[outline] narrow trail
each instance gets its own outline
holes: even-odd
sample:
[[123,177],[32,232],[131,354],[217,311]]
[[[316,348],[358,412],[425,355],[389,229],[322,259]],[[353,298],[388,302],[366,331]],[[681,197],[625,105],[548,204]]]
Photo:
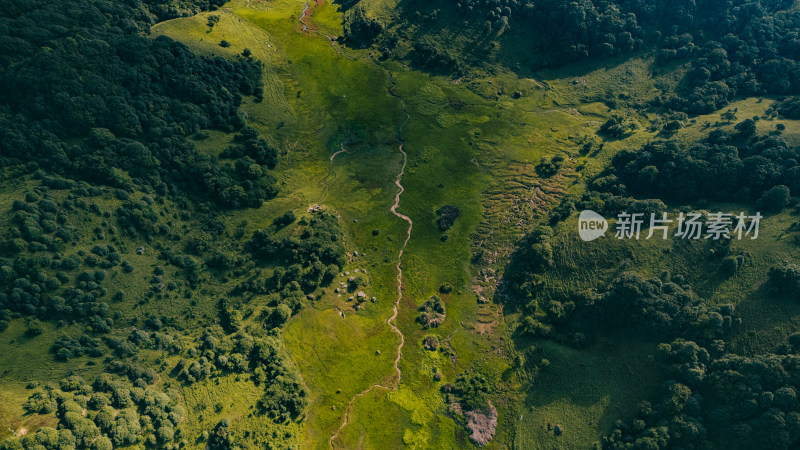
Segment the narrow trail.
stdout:
[[[350,401],[345,412],[343,421],[338,429],[329,439],[329,445],[333,448],[334,442],[339,436],[343,429],[348,425],[356,400],[376,389],[384,389],[391,391],[398,389],[402,380],[402,372],[398,364],[402,358],[402,351],[405,344],[405,337],[403,333],[394,323],[399,313],[399,308],[403,295],[403,282],[402,259],[405,250],[411,238],[413,227],[413,220],[408,216],[397,211],[400,203],[401,197],[405,190],[402,181],[407,164],[408,158],[402,138],[405,127],[410,120],[405,101],[393,91],[393,87],[396,82],[390,70],[384,67],[380,66],[385,70],[390,84],[387,88],[388,94],[400,102],[405,119],[398,128],[397,139],[399,143],[399,150],[403,157],[401,168],[395,179],[395,184],[398,188],[394,202],[390,209],[391,213],[408,224],[406,237],[399,251],[396,264],[397,274],[397,297],[393,307],[393,313],[386,321],[387,325],[399,336],[400,340],[393,365],[397,378],[396,384],[388,386],[377,383],[370,386],[363,391],[355,395]],[[357,59],[342,52],[336,45],[336,39],[328,35],[323,35],[330,41],[337,54],[351,60]],[[331,164],[336,156],[347,151],[344,147],[344,141],[340,145],[340,150],[330,156]],[[308,6],[307,2],[302,16],[305,17]]]
[[309,4],[305,2],[305,4],[302,15],[299,21],[303,27],[303,31],[307,31],[308,27],[306,23],[306,16],[309,8]]
[[396,195],[394,203],[390,210],[394,215],[408,223],[407,236],[399,252],[396,268],[397,268],[398,294],[397,299],[393,307],[393,315],[387,320],[387,324],[398,334],[401,340],[395,361],[394,366],[398,376],[398,386],[402,377],[402,373],[399,367],[399,362],[402,355],[402,349],[405,343],[404,334],[393,323],[397,316],[399,304],[402,299],[403,282],[402,281],[402,256],[410,240],[413,227],[413,220],[409,217],[396,211],[399,206],[400,198],[405,189],[401,182],[407,162],[407,155],[403,148],[403,144],[401,142],[399,149],[403,156],[403,163],[400,171],[395,181],[395,183],[399,190]]
[[334,158],[338,155],[342,153],[345,153],[346,151],[344,147],[344,142],[340,143],[340,150],[334,153],[330,158],[330,162],[333,163]]
[[[399,386],[402,379],[402,372],[399,367],[399,363],[402,357],[402,352],[405,342],[405,338],[402,332],[394,323],[399,311],[399,305],[402,299],[403,282],[402,279],[402,256],[411,237],[413,226],[413,220],[409,217],[397,211],[400,201],[401,196],[405,189],[401,182],[403,177],[407,162],[407,155],[401,142],[399,149],[403,157],[403,162],[400,171],[395,180],[395,184],[399,189],[396,194],[394,203],[390,209],[391,213],[408,223],[408,226],[406,238],[399,252],[396,266],[397,270],[397,298],[393,306],[393,314],[385,321],[389,326],[400,338],[400,342],[393,365],[397,375],[397,384],[393,387],[375,384],[354,396],[349,403],[345,413],[344,419],[338,430],[332,435],[329,441],[331,448],[334,441],[348,424],[352,410],[357,399],[376,389],[396,390]],[[344,151],[343,146],[340,152]]]

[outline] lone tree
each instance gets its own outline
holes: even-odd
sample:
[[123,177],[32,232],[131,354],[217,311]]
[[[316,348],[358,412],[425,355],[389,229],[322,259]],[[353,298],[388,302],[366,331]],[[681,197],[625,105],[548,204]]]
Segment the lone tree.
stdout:
[[758,208],[766,212],[779,212],[789,205],[790,199],[790,191],[788,187],[784,185],[779,185],[773,187],[764,193],[757,203]]

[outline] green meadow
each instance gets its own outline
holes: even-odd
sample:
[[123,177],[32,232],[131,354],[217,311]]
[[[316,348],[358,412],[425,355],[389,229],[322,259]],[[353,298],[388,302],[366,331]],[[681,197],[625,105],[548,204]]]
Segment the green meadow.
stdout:
[[[177,39],[199,52],[234,57],[247,47],[264,65],[265,101],[245,105],[248,122],[285,146],[282,196],[249,213],[250,222],[267,221],[288,204],[299,210],[318,204],[336,210],[348,231],[348,250],[367,254],[351,260],[346,270],[367,269],[370,281],[367,293],[378,301],[357,312],[347,298],[327,288],[313,304],[290,321],[282,336],[312,395],[306,419],[301,424],[302,447],[327,448],[329,438],[338,431],[352,398],[374,385],[380,385],[354,401],[349,420],[332,444],[346,448],[388,448],[401,444],[413,448],[459,448],[472,445],[463,429],[449,418],[439,388],[465,370],[483,372],[495,383],[500,421],[493,445],[521,448],[586,448],[660,385],[658,375],[649,369],[656,343],[632,342],[625,335],[611,336],[589,348],[576,350],[553,343],[537,343],[552,365],[533,382],[517,378],[510,364],[514,353],[528,346],[511,338],[515,315],[504,316],[497,304],[477,302],[480,297],[489,298],[518,237],[531,229],[565,193],[580,194],[589,178],[599,173],[618,150],[638,146],[659,136],[649,128],[651,118],[624,104],[618,110],[607,107],[607,99],[622,91],[641,101],[675,85],[682,69],[653,74],[647,53],[602,65],[576,65],[523,77],[503,69],[459,79],[421,72],[398,62],[380,62],[372,51],[352,49],[328,38],[340,35],[341,14],[335,4],[310,5],[307,30],[299,20],[306,3],[298,1],[269,2],[231,2],[215,13],[222,18],[209,33],[204,14],[159,24],[152,32]],[[688,274],[699,257],[683,261],[663,258],[663,248],[625,243],[594,250],[578,243],[571,227],[559,232],[565,268],[552,274],[559,284],[594,283],[618,269],[614,258],[624,255],[635,265],[655,273],[665,267]],[[400,141],[408,155],[399,210],[414,220],[413,234],[403,255],[403,291],[396,323],[404,335],[399,387],[392,364],[400,340],[386,323],[396,299],[396,259],[405,234],[405,223],[388,212],[398,188],[393,184],[401,165]],[[586,141],[597,140],[595,132],[614,113],[624,113],[640,124],[640,131],[623,140],[605,142],[601,150],[585,156],[578,151]],[[446,320],[438,328],[424,329],[416,322],[417,308],[447,282],[455,288],[442,296],[447,307]],[[539,178],[533,169],[543,157],[565,156],[567,168],[555,178]],[[446,233],[436,228],[437,210],[447,204],[460,208],[460,217]],[[452,345],[454,358],[423,349],[422,339],[433,334]],[[691,142],[705,122],[718,123],[718,115],[702,116],[677,135]],[[768,103],[750,99],[737,104],[742,117],[763,113]],[[750,277],[737,285],[703,286],[702,294],[734,290],[753,281]],[[563,424],[568,431],[561,439],[545,431],[546,422]],[[775,258],[761,262],[760,280]],[[374,1],[374,15],[387,6]],[[217,44],[224,39],[232,45],[223,49]]]
[[[206,448],[202,436],[227,417],[247,449],[276,438],[288,448],[473,448],[463,417],[455,413],[441,391],[464,373],[483,375],[492,388],[489,398],[498,411],[498,426],[488,448],[543,449],[581,449],[590,447],[631,415],[639,401],[654,397],[664,380],[654,361],[659,340],[640,339],[625,332],[604,334],[582,349],[551,340],[522,337],[516,331],[521,317],[495,292],[520,238],[548,219],[548,213],[567,195],[582,195],[590,180],[605,170],[615,154],[663,137],[658,117],[641,105],[676,86],[688,67],[655,68],[653,52],[640,52],[621,58],[538,71],[512,70],[514,49],[503,48],[494,67],[482,66],[459,78],[416,69],[399,60],[384,60],[374,48],[355,49],[341,42],[343,13],[338,2],[288,0],[233,0],[219,9],[157,23],[150,36],[166,36],[184,44],[195,53],[235,60],[245,53],[262,65],[263,100],[246,97],[241,108],[245,122],[281,151],[277,175],[280,194],[257,207],[226,211],[219,218],[230,229],[240,229],[239,243],[290,210],[303,219],[319,208],[334,213],[344,232],[347,262],[330,286],[316,290],[275,336],[285,344],[286,355],[310,394],[301,420],[278,423],[254,412],[263,390],[245,376],[231,373],[185,385],[165,375],[181,358],[152,351],[141,351],[136,362],[159,370],[159,388],[176,388],[188,413],[182,428],[187,448]],[[705,242],[616,240],[611,236],[587,244],[578,238],[576,213],[554,227],[554,262],[541,276],[552,293],[604,287],[625,269],[656,277],[663,271],[682,275],[709,304],[733,303],[742,319],[728,346],[748,356],[776,347],[800,327],[800,305],[763,294],[770,267],[800,256],[794,231],[795,213],[785,212],[765,217],[759,241],[734,241],[732,249],[748,254],[745,267],[732,276],[721,276]],[[86,355],[56,364],[50,349],[60,335],[81,333],[76,323],[46,324],[40,336],[27,337],[23,321],[17,319],[1,334],[0,437],[59,423],[54,415],[27,415],[21,406],[31,393],[25,386],[34,379],[57,380],[75,373],[91,380],[103,370]],[[119,236],[117,246],[135,264],[131,273],[110,272],[107,291],[125,290],[126,300],[110,305],[121,321],[157,314],[177,316],[188,341],[201,338],[201,327],[218,323],[216,304],[244,280],[245,269],[225,277],[203,274],[202,301],[167,291],[161,301],[135,302],[145,296],[153,269],[163,264],[151,246],[138,256],[135,238]],[[742,119],[765,115],[775,98],[746,98],[712,114],[696,116],[670,138],[690,145],[716,128],[730,130]],[[115,212],[123,202],[106,190],[94,200],[101,213],[80,218],[81,231],[107,227],[102,212]],[[194,145],[205,155],[220,155],[234,140],[233,134],[205,129]],[[181,212],[181,205],[168,201],[153,208],[189,237],[198,224]],[[638,127],[624,139],[601,138],[597,131],[614,114],[623,114]],[[783,139],[800,144],[800,121],[766,118],[757,121],[758,133],[767,134],[783,123]],[[420,308],[435,295],[445,304],[445,319],[428,329],[419,322]],[[241,329],[256,329],[269,300],[256,295],[246,303]],[[515,357],[533,351],[548,364],[533,377],[515,366]],[[6,210],[37,183],[15,186],[4,181],[0,209]],[[387,18],[401,2],[375,0],[362,3],[369,17]],[[358,306],[345,286],[355,274],[366,280],[360,288],[370,300]],[[408,224],[392,213],[400,170],[403,190],[397,211],[414,221],[410,239],[405,245]],[[552,177],[538,174],[537,166],[556,157],[564,163]],[[702,210],[751,211],[740,203],[705,203]],[[449,228],[440,226],[443,207],[457,208],[458,216]],[[180,270],[169,266],[163,280],[180,283]],[[74,250],[90,252],[99,239],[79,243]],[[453,36],[453,49],[466,44],[446,28],[439,37]],[[425,340],[437,338],[441,350],[425,349]],[[563,425],[564,434],[556,437],[548,426]],[[394,322],[405,343],[387,322],[397,308]],[[402,289],[398,299],[398,263],[402,269]],[[725,119],[725,112],[735,109],[738,120]],[[393,365],[399,352],[400,380]],[[210,28],[211,15],[220,19]]]

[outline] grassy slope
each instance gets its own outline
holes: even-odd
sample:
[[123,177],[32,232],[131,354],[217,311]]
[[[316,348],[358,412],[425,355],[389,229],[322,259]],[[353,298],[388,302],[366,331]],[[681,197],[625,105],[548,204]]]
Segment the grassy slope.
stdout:
[[[414,219],[414,234],[404,257],[405,290],[397,323],[407,336],[401,364],[403,383],[398,391],[375,390],[357,401],[350,423],[337,443],[347,447],[388,448],[402,442],[409,446],[445,448],[469,446],[465,433],[449,418],[432,377],[434,367],[444,374],[443,384],[466,368],[477,368],[502,383],[496,401],[501,417],[494,446],[585,448],[653,387],[654,375],[647,370],[637,372],[652,351],[652,343],[632,344],[621,335],[579,352],[550,343],[540,344],[552,365],[531,388],[516,396],[513,390],[529,388],[511,374],[504,355],[514,348],[507,337],[505,321],[494,306],[476,304],[474,290],[491,295],[494,278],[477,275],[469,263],[472,248],[486,248],[488,256],[479,266],[499,270],[514,241],[531,226],[563,192],[580,192],[581,180],[598,171],[618,149],[643,143],[656,135],[645,130],[623,141],[609,142],[600,153],[581,158],[576,151],[612,113],[602,102],[607,92],[624,92],[643,100],[674,81],[674,73],[653,78],[646,57],[617,62],[606,67],[578,66],[525,78],[500,70],[454,83],[392,62],[393,92],[404,100],[411,117],[402,134],[409,157],[400,210]],[[285,341],[312,394],[307,420],[301,424],[303,447],[327,447],[328,438],[338,427],[350,398],[374,383],[393,384],[392,361],[398,340],[385,323],[396,295],[395,261],[406,228],[390,212],[400,160],[396,137],[405,120],[400,101],[387,92],[392,82],[386,71],[369,59],[369,51],[336,50],[324,35],[340,35],[340,14],[332,4],[310,5],[312,29],[305,31],[299,21],[305,2],[292,0],[265,1],[233,1],[216,13],[222,20],[208,33],[206,13],[157,25],[152,34],[166,34],[203,53],[234,57],[247,47],[264,65],[265,101],[243,105],[249,122],[288,152],[281,165],[282,196],[257,209],[235,212],[225,219],[233,226],[247,219],[247,234],[291,208],[301,212],[317,202],[337,211],[349,232],[348,247],[368,255],[351,261],[346,270],[367,269],[371,282],[365,291],[379,301],[358,312],[330,289],[289,323],[284,333]],[[257,393],[249,381],[226,377],[218,383],[201,382],[182,392],[191,414],[186,425],[188,437],[195,436],[224,416],[236,418],[233,428],[267,434],[271,425],[248,416],[251,401],[229,402],[231,398],[255,400]],[[743,334],[736,344],[753,350],[765,335],[774,340],[792,330],[785,303],[766,304],[745,295],[740,309],[751,316],[755,334]],[[778,242],[757,249],[754,268],[718,285],[697,287],[716,302],[761,279],[784,245]],[[454,293],[445,296],[448,318],[440,328],[423,332],[415,322],[415,308],[446,282],[455,285]],[[539,180],[532,169],[542,156],[568,155],[568,170],[551,180]],[[459,206],[462,214],[443,243],[434,222],[436,209],[447,204]],[[441,354],[422,351],[420,340],[430,333],[449,339],[457,354],[455,364]],[[635,255],[636,264],[655,272],[667,263],[657,252],[636,249],[602,249]],[[22,364],[12,383],[3,383],[2,404],[18,405],[25,396]],[[213,132],[210,138],[197,144],[206,152],[219,153],[231,137]],[[24,362],[58,371],[76,369],[91,373],[79,360],[58,366],[47,360]],[[594,275],[566,265],[570,273],[558,275],[560,282],[592,282]],[[741,119],[762,111],[766,105],[747,100],[739,105]],[[564,424],[568,433],[558,441],[541,428],[547,422]],[[701,123],[719,120],[711,115],[679,134],[688,140],[697,137]],[[17,324],[4,334],[1,351],[16,344]],[[5,419],[20,415],[14,408],[0,410],[0,419],[16,429],[17,423]],[[800,125],[786,121],[786,137],[797,136]],[[589,261],[597,254],[570,256],[569,261]],[[344,140],[347,152],[328,160]],[[565,243],[571,251],[586,253],[586,247]],[[142,278],[148,275],[149,264],[138,264]],[[38,338],[50,342],[57,336],[49,331]],[[624,110],[646,126],[649,119]],[[375,1],[371,8],[385,12],[385,5]],[[508,96],[517,90],[524,94],[517,101]],[[227,49],[217,45],[223,38],[232,44]],[[573,86],[576,76],[587,81]],[[569,277],[580,272],[584,281]],[[213,309],[200,312],[212,317]]]
[[[432,377],[434,367],[444,374],[443,384],[466,368],[478,368],[497,380],[509,380],[507,366],[502,357],[506,350],[504,321],[494,307],[475,304],[476,280],[468,262],[473,244],[480,242],[497,254],[489,263],[497,268],[513,242],[581,175],[576,173],[552,182],[541,202],[519,209],[508,203],[539,188],[533,169],[543,155],[566,154],[573,167],[588,161],[579,161],[576,148],[610,115],[610,109],[596,102],[600,94],[582,85],[575,89],[566,74],[554,74],[547,84],[506,73],[480,75],[458,84],[390,63],[395,94],[404,100],[411,117],[402,134],[409,159],[401,210],[414,219],[414,233],[404,258],[405,290],[398,321],[407,338],[400,366],[405,377],[400,391],[376,390],[357,401],[350,424],[341,435],[342,445],[367,447],[388,446],[401,441],[410,446],[447,448],[469,444],[459,426],[441,416],[445,409]],[[351,247],[369,254],[351,266],[369,269],[378,303],[357,314],[332,292],[290,322],[284,337],[313,394],[305,429],[306,445],[326,447],[328,437],[337,428],[350,397],[373,383],[392,383],[391,357],[398,338],[384,325],[394,293],[393,265],[404,225],[387,213],[395,189],[391,183],[398,169],[395,134],[402,121],[398,100],[387,96],[388,76],[359,51],[339,55],[323,35],[339,35],[338,15],[332,5],[312,6],[312,32],[304,32],[298,20],[304,3],[283,1],[270,3],[228,3],[217,26],[208,34],[204,18],[181,19],[157,26],[154,32],[168,34],[197,49],[222,54],[215,42],[224,38],[233,45],[226,51],[232,55],[247,47],[257,56],[266,54],[246,36],[260,35],[269,46],[267,73],[278,73],[281,86],[268,89],[284,93],[296,119],[291,128],[276,129],[261,117],[272,115],[269,104],[245,106],[251,121],[276,136],[300,136],[289,155],[285,190],[298,206],[319,202],[335,206],[352,233]],[[455,293],[445,296],[449,319],[436,331],[425,331],[415,324],[415,308],[446,282],[455,285]],[[586,70],[587,86],[616,83],[630,89],[630,79],[649,80],[646,63],[636,59],[611,69]],[[462,214],[444,243],[435,225],[435,211],[446,203],[460,207]],[[449,339],[457,354],[455,365],[440,354],[422,351],[420,340],[430,333]],[[509,403],[497,398],[501,416],[496,445],[514,438]],[[327,158],[344,139],[348,151],[331,164]],[[605,154],[595,155],[598,165],[623,144],[608,144]],[[651,80],[636,88],[645,96],[653,89]],[[524,95],[516,101],[508,95],[517,90]],[[604,411],[604,405],[593,405],[594,411]],[[370,232],[376,228],[382,231],[376,238]]]
[[[743,323],[728,340],[730,350],[752,354],[773,349],[800,328],[797,318],[800,308],[789,299],[775,298],[765,294],[763,286],[769,269],[785,260],[798,260],[800,250],[792,242],[789,226],[796,221],[796,214],[787,212],[766,217],[761,225],[759,239],[732,242],[732,254],[743,251],[748,254],[747,265],[731,278],[718,273],[720,260],[710,255],[708,242],[700,241],[688,244],[679,240],[617,240],[612,236],[589,243],[581,242],[577,235],[577,214],[556,227],[556,256],[554,268],[545,274],[545,281],[551,290],[576,290],[601,287],[625,269],[656,277],[662,271],[683,275],[699,295],[712,304],[733,303]],[[551,364],[518,401],[525,402],[526,408],[519,417],[516,448],[586,448],[602,434],[612,429],[614,420],[628,416],[631,406],[654,395],[661,381],[660,375],[654,372],[653,358],[658,342],[628,338],[622,335],[601,337],[600,341],[585,349],[576,350],[548,341],[517,341],[518,348],[537,345]],[[720,112],[700,117],[672,137],[683,142],[692,142],[708,134],[710,126],[732,130],[734,123],[722,122]],[[733,103],[729,108],[738,108],[739,120],[762,115],[773,101],[748,99]],[[797,120],[762,120],[757,124],[761,134],[773,131],[776,123],[784,123],[788,129],[783,136],[792,144],[797,144]],[[755,211],[742,204],[715,204],[703,206],[706,210],[728,212]],[[557,440],[545,427],[546,423],[560,423],[567,431]],[[632,136],[625,141],[631,146],[642,137]]]

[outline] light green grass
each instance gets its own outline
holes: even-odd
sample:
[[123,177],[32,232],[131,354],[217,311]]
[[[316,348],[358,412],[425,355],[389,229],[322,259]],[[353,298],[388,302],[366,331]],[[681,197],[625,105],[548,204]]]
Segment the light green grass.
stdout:
[[[375,389],[355,402],[350,422],[336,443],[346,448],[462,448],[471,446],[465,431],[449,417],[439,388],[465,370],[480,370],[498,387],[492,398],[501,418],[492,448],[586,448],[653,391],[658,379],[648,358],[656,344],[609,336],[583,351],[547,342],[537,343],[552,364],[531,386],[517,381],[508,361],[515,350],[506,321],[494,305],[478,305],[475,294],[491,296],[496,278],[483,279],[476,269],[502,270],[514,243],[566,192],[581,193],[586,179],[602,171],[617,151],[640,146],[658,134],[647,129],[652,119],[631,107],[674,85],[683,68],[656,75],[646,54],[599,65],[574,65],[558,71],[520,74],[499,68],[491,73],[479,71],[460,81],[416,71],[399,62],[376,63],[369,52],[339,47],[339,54],[327,36],[340,36],[342,15],[337,4],[310,5],[309,31],[298,22],[306,2],[298,0],[235,0],[216,12],[166,22],[153,27],[153,36],[168,35],[201,54],[236,59],[246,47],[263,64],[264,102],[243,101],[246,120],[283,152],[277,172],[282,194],[258,208],[235,211],[221,217],[230,230],[247,220],[246,237],[289,209],[301,216],[316,203],[340,215],[348,251],[368,254],[349,262],[344,270],[367,269],[371,283],[364,290],[379,300],[358,311],[330,287],[287,324],[282,337],[312,396],[304,422],[281,427],[251,413],[260,391],[245,377],[227,376],[180,389],[190,413],[184,426],[191,443],[223,417],[232,417],[237,436],[250,431],[254,446],[274,431],[298,431],[300,448],[328,448],[328,438],[338,429],[351,398],[373,384],[395,387],[393,362],[399,339],[386,324],[397,294],[395,262],[406,231],[405,223],[389,212],[397,189],[393,182],[400,169],[399,133],[409,157],[399,211],[414,219],[413,234],[403,258],[404,288],[397,323],[406,338],[402,361],[403,381],[398,390]],[[664,269],[686,275],[710,302],[735,300],[754,328],[734,343],[754,351],[783,336],[796,325],[782,316],[795,310],[779,300],[764,302],[749,289],[763,282],[767,269],[787,253],[786,242],[772,238],[740,245],[753,254],[753,265],[727,281],[693,270],[706,260],[703,247],[684,249],[665,259],[668,244],[601,242],[595,247],[578,242],[570,221],[558,229],[559,261],[549,280],[555,288],[594,287],[617,272],[620,260],[650,275]],[[183,324],[213,323],[216,301],[239,280],[209,279],[196,307],[178,296],[136,307],[130,301],[112,307],[128,317],[164,311],[177,316],[191,308],[200,318]],[[627,139],[607,142],[601,152],[583,157],[577,151],[597,130],[613,112],[624,113],[640,123],[643,129]],[[110,277],[110,290],[124,288],[132,299],[142,296],[156,259],[153,251],[134,257],[137,241],[125,240],[125,256],[134,259],[135,273]],[[454,293],[443,295],[448,317],[438,329],[424,330],[415,322],[418,307],[445,283],[454,285]],[[542,157],[567,156],[566,170],[551,179],[540,179],[533,170]],[[444,241],[435,224],[437,208],[454,204],[462,213]],[[421,339],[436,334],[455,348],[455,363],[442,354],[422,350]],[[204,154],[219,154],[232,136],[209,131],[209,138],[195,143]],[[698,139],[704,121],[717,122],[719,113],[702,117],[675,136],[687,142]],[[0,394],[18,403],[25,366],[21,366]],[[762,114],[769,102],[739,101],[740,118]],[[394,2],[368,2],[368,14],[387,17]],[[788,226],[790,218],[783,214],[765,224],[771,236]],[[80,358],[42,376],[57,379],[64,370],[86,370]],[[548,422],[564,424],[567,434],[556,440],[541,427]],[[612,110],[606,103],[622,91],[633,98]],[[787,140],[800,136],[798,123],[785,121]],[[469,262],[477,246],[487,255],[476,267]],[[16,407],[0,410],[0,420],[20,415]],[[55,332],[47,330],[38,349],[51,345]],[[112,212],[119,202],[104,197],[101,208]],[[220,15],[220,22],[208,33],[208,15]],[[258,311],[264,304],[258,296],[247,306]],[[774,128],[774,123],[759,121],[760,132]],[[53,365],[49,355],[30,364]],[[347,151],[330,161],[342,141]],[[16,322],[3,339],[22,331]],[[434,368],[444,376],[440,383],[433,380]],[[500,50],[499,59],[509,58],[508,50]],[[217,45],[224,39],[232,45],[226,49]],[[261,326],[251,317],[246,326]],[[21,350],[12,357],[23,363]]]

